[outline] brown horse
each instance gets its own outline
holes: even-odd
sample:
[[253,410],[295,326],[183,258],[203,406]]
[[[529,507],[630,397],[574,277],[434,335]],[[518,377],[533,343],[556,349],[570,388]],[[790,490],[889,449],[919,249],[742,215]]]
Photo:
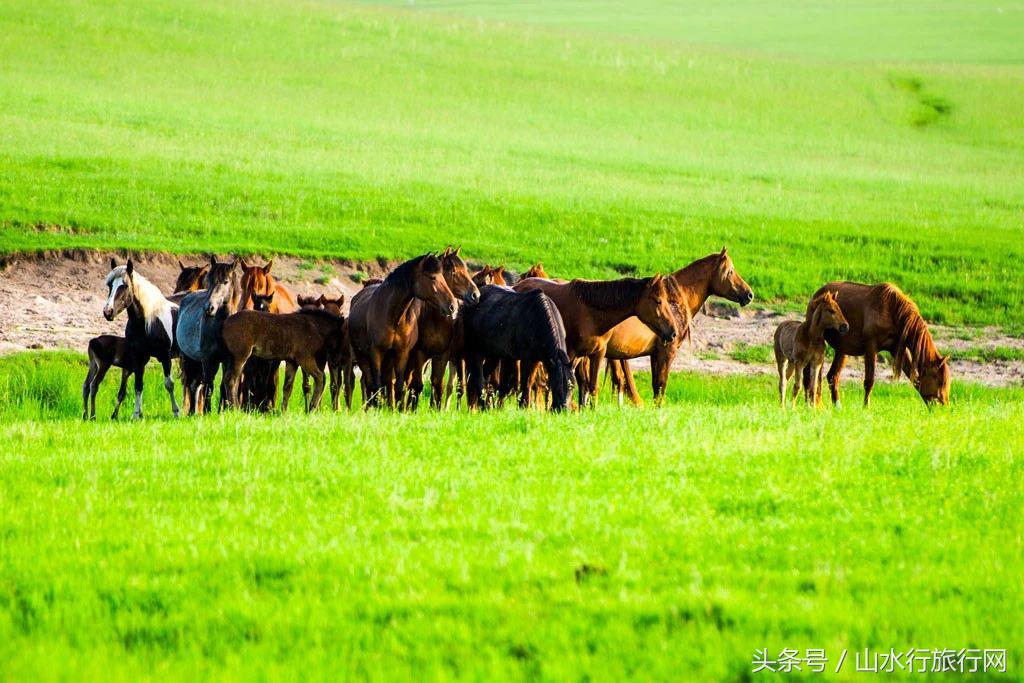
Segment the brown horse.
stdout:
[[551,279],[544,269],[541,262],[538,262],[532,266],[520,277],[520,281],[530,278],[536,278]]
[[613,329],[624,320],[636,316],[656,334],[664,344],[669,344],[677,337],[677,330],[664,279],[660,274],[650,278],[626,278],[610,281],[573,280],[567,283],[560,283],[538,277],[519,281],[512,289],[520,292],[539,289],[549,296],[561,314],[566,330],[566,344],[569,357],[576,363],[586,357],[589,368],[586,386],[580,381],[579,395],[581,406],[596,396],[601,362],[605,355]]
[[[455,360],[454,368],[463,386],[465,379],[461,354],[462,341],[459,327],[454,318],[445,316],[435,309],[427,307],[418,318],[417,341],[412,353],[408,370],[409,406],[415,408],[423,386],[423,370],[428,360],[431,366],[431,407],[441,409],[444,397],[444,376],[450,360]],[[470,275],[466,264],[460,255],[461,247],[452,250],[449,246],[440,256],[444,281],[454,296],[467,305],[474,305],[479,301],[480,292]]]
[[196,291],[202,288],[205,276],[209,269],[209,264],[203,264],[199,266],[185,266],[179,258],[178,263],[180,270],[173,291],[175,293]]
[[347,327],[352,350],[363,375],[364,399],[370,405],[379,405],[383,398],[391,406],[401,407],[403,401],[408,360],[417,340],[419,318],[425,306],[433,306],[443,317],[454,318],[458,309],[458,302],[445,281],[441,260],[434,252],[406,261],[389,274],[382,283],[365,287],[352,298]]
[[805,321],[784,321],[777,328],[774,335],[774,351],[779,377],[778,384],[780,403],[784,408],[786,404],[785,392],[787,380],[796,375],[792,393],[792,398],[795,406],[805,368],[809,368],[810,383],[804,385],[805,399],[808,404],[818,406],[821,402],[821,378],[825,355],[825,331],[832,330],[843,336],[850,328],[844,316],[833,292],[829,291],[811,301]]
[[[342,338],[342,345],[343,352],[340,357],[328,359],[328,368],[330,375],[330,384],[332,408],[336,412],[340,410],[340,395],[343,387],[346,406],[350,410],[354,387],[354,367],[350,346],[347,339]],[[343,310],[345,297],[343,294],[334,299],[325,295],[315,296],[299,296],[298,301],[303,308],[321,309],[340,317],[344,317]],[[303,395],[307,405],[309,395],[308,376],[304,374],[302,384]],[[288,377],[286,372],[285,386],[289,388],[293,377]]]
[[[291,313],[298,310],[299,306],[293,293],[272,275],[273,260],[262,266],[249,266],[243,258],[241,262],[242,273],[240,281],[240,289],[239,310],[257,310],[256,301],[258,297],[268,304],[265,310],[277,314]],[[244,406],[267,412],[274,409],[276,403],[280,362],[254,357],[246,368],[242,381],[242,396]]]
[[[660,344],[650,329],[635,318],[630,318],[615,328],[609,341],[607,354],[613,386],[617,393],[626,392],[634,405],[641,402],[627,360],[645,356],[650,356],[653,393],[656,403],[663,399],[672,363],[681,343],[689,334],[688,326],[677,338],[676,342],[668,345]],[[681,325],[699,314],[710,295],[718,296],[745,306],[753,300],[753,291],[736,271],[725,247],[720,251],[693,262],[668,276],[669,284],[668,290],[678,311]]]
[[825,332],[825,339],[836,352],[827,374],[828,382],[833,403],[839,403],[839,380],[847,356],[863,356],[865,361],[864,406],[868,405],[874,382],[877,356],[880,351],[887,351],[892,355],[895,379],[903,372],[910,379],[926,404],[947,404],[950,382],[949,356],[941,356],[935,347],[927,325],[913,301],[892,284],[870,285],[852,282],[830,282],[815,292],[814,299],[826,291],[833,291],[838,294],[839,304],[850,326],[849,333],[840,336],[834,332]]
[[[318,408],[324,389],[324,367],[332,359],[338,359],[344,352],[342,329],[345,320],[324,310],[304,309],[297,313],[280,314],[251,310],[240,311],[224,320],[222,331],[223,342],[231,362],[227,380],[228,394],[233,405],[240,406],[240,385],[243,368],[250,357],[279,362],[285,361],[292,377],[296,366],[301,367],[305,373],[313,377],[315,386],[307,408],[310,413]],[[288,383],[282,397],[282,412],[286,411],[291,387]]]
[[485,263],[482,269],[473,274],[472,278],[472,282],[479,287],[492,284],[506,286],[507,282],[504,264],[495,268]]

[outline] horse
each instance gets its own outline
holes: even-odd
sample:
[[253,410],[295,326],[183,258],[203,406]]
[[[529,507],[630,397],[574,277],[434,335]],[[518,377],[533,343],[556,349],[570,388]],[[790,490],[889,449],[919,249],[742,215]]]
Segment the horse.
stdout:
[[[219,366],[225,359],[221,336],[221,328],[225,319],[231,314],[237,311],[240,295],[238,272],[240,262],[218,263],[215,256],[211,256],[209,269],[204,280],[205,289],[189,293],[182,299],[176,329],[176,339],[180,351],[183,382],[188,396],[189,412],[203,412],[209,410],[214,380]],[[222,384],[221,398],[222,404],[228,397]]]
[[[251,266],[242,258],[241,263],[242,269],[240,283],[241,291],[238,310],[256,309],[255,302],[258,297],[267,304],[267,310],[272,313],[289,313],[298,310],[299,306],[293,293],[285,286],[272,276],[273,259],[263,266]],[[276,402],[279,374],[280,362],[264,360],[260,358],[253,358],[245,370],[242,381],[242,389],[243,405],[264,412],[272,411]]]
[[116,419],[127,392],[127,383],[134,371],[134,364],[130,345],[125,337],[110,335],[100,335],[90,340],[88,346],[88,372],[82,388],[84,409],[83,420],[95,419],[95,399],[100,384],[111,366],[123,369],[115,407],[110,419]]
[[371,405],[379,405],[383,397],[392,406],[398,406],[403,400],[408,359],[417,342],[418,320],[425,305],[433,306],[443,317],[454,318],[458,309],[458,303],[444,279],[441,259],[433,252],[404,262],[388,275],[381,284],[367,286],[356,294],[351,301],[347,329],[354,356],[363,374],[364,398]]
[[[340,395],[343,387],[346,407],[351,410],[352,399],[355,380],[352,356],[350,346],[347,340],[343,338],[342,343],[343,355],[336,359],[328,359],[328,369],[330,373],[330,384],[332,408],[336,412],[340,410]],[[345,296],[343,294],[336,298],[330,298],[325,295],[315,296],[299,296],[298,301],[303,309],[309,308],[325,310],[339,317],[343,317],[343,307]],[[309,394],[308,381],[308,376],[303,373],[302,390],[307,407]]]
[[849,331],[849,324],[845,318],[833,292],[827,291],[811,301],[805,321],[784,321],[777,328],[774,335],[774,352],[779,377],[778,384],[780,405],[786,406],[785,390],[787,380],[796,375],[792,393],[792,398],[795,406],[805,368],[809,368],[809,383],[804,385],[805,400],[810,405],[818,406],[821,402],[822,371],[825,355],[825,331],[832,330],[841,336]]
[[551,279],[544,269],[541,262],[538,262],[532,266],[524,273],[523,273],[519,279],[520,281],[532,278],[536,278]]
[[[415,409],[423,386],[423,370],[429,360],[431,367],[431,408],[441,409],[444,397],[444,377],[449,361],[453,361],[456,374],[463,380],[461,356],[461,335],[455,319],[443,315],[435,309],[427,307],[418,317],[417,341],[410,357],[407,382],[410,408]],[[454,250],[448,247],[440,256],[444,281],[454,296],[467,306],[475,305],[479,300],[480,295],[478,287],[473,281],[461,256],[461,246]]]
[[540,289],[552,299],[561,314],[567,332],[567,348],[569,356],[576,363],[585,358],[589,365],[586,381],[580,381],[579,394],[581,406],[597,395],[600,364],[606,353],[608,341],[615,326],[635,315],[655,333],[664,344],[669,344],[678,336],[674,315],[669,302],[664,279],[660,274],[649,278],[625,278],[609,281],[590,281],[577,279],[564,283],[538,278],[530,278],[519,282],[512,288],[519,292]]
[[552,410],[561,411],[567,407],[570,392],[572,371],[566,344],[566,332],[560,313],[550,298],[537,288],[521,293],[503,286],[487,285],[480,289],[480,299],[477,305],[467,308],[464,319],[465,333],[465,351],[469,370],[468,401],[471,410],[482,404],[484,386],[484,359],[492,358],[521,363],[520,384],[520,406],[525,407],[530,403],[529,382],[537,366],[542,364],[548,376],[548,383],[552,396]]
[[176,352],[175,324],[179,311],[178,306],[166,299],[157,287],[139,273],[135,272],[133,261],[129,258],[125,266],[118,266],[114,258],[110,262],[111,269],[104,280],[109,292],[102,314],[110,322],[123,311],[127,311],[128,319],[125,330],[125,338],[130,352],[135,389],[135,406],[133,418],[138,419],[142,418],[142,402],[145,366],[151,358],[155,358],[161,363],[164,373],[164,384],[169,396],[174,417],[180,415],[174,394],[174,383],[171,373],[171,360]]
[[175,294],[185,292],[197,291],[202,288],[203,280],[209,269],[209,264],[204,264],[197,266],[185,266],[179,258],[178,263],[180,270],[173,291]]
[[680,332],[675,344],[659,344],[656,336],[636,318],[630,318],[615,328],[609,341],[607,354],[613,388],[621,397],[624,390],[633,403],[639,405],[641,401],[628,363],[629,359],[646,356],[650,357],[653,394],[656,403],[663,400],[672,363],[682,341],[690,336],[688,322],[699,313],[710,296],[718,296],[746,307],[754,298],[751,288],[737,272],[725,246],[721,251],[701,258],[667,276],[669,292],[678,311],[680,327],[686,324],[685,332]]
[[472,282],[479,287],[485,285],[507,285],[505,269],[504,264],[495,268],[486,263],[482,269],[473,274],[472,278]]
[[319,406],[324,389],[324,367],[332,359],[337,359],[344,351],[342,330],[345,320],[325,310],[307,308],[291,314],[281,314],[252,310],[239,311],[225,320],[222,329],[222,338],[230,363],[226,381],[230,403],[236,406],[241,404],[240,386],[243,368],[251,357],[278,362],[283,361],[287,364],[288,372],[282,397],[282,412],[286,411],[291,392],[295,369],[299,367],[314,380],[313,394],[307,406],[307,412],[315,411]]
[[882,351],[888,351],[893,358],[894,380],[904,373],[927,405],[947,405],[951,378],[948,355],[944,356],[937,351],[927,325],[915,303],[893,284],[887,283],[872,285],[853,282],[829,282],[816,291],[812,300],[827,291],[837,292],[840,307],[851,328],[845,336],[826,330],[825,339],[836,352],[827,376],[832,402],[836,404],[840,402],[839,381],[847,356],[863,356],[865,364],[864,389],[864,405],[868,407],[874,382],[877,354]]

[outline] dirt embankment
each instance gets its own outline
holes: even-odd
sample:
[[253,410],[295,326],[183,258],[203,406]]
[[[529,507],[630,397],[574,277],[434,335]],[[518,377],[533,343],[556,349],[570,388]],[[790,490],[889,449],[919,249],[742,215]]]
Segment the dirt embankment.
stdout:
[[[0,259],[0,354],[33,349],[65,349],[84,350],[89,339],[99,334],[123,334],[124,319],[107,322],[100,313],[107,294],[103,283],[112,257],[122,264],[128,254],[82,250],[68,250]],[[714,373],[775,374],[774,363],[742,363],[731,356],[739,349],[769,345],[776,325],[788,317],[761,310],[740,310],[711,303],[707,314],[696,317],[690,346],[683,346],[674,368]],[[347,299],[360,289],[362,279],[383,276],[393,264],[385,261],[312,260],[282,256],[274,257],[273,274],[299,294],[345,294]],[[942,351],[1006,347],[1024,350],[1024,339],[1007,336],[995,329],[975,330],[967,336],[962,331],[934,325],[933,332]],[[954,377],[991,385],[1004,385],[1024,382],[1024,361],[954,361]],[[169,294],[179,271],[179,260],[186,265],[197,265],[206,259],[202,255],[132,254],[138,271]],[[844,377],[862,377],[862,361],[853,358]],[[635,370],[648,369],[645,359],[631,362]],[[887,365],[882,381],[892,377]],[[264,259],[254,258],[248,262],[263,264]]]

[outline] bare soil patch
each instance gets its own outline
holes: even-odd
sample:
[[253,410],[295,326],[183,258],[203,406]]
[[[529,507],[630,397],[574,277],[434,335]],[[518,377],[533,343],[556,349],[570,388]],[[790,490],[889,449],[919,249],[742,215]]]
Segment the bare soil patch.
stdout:
[[[107,322],[100,313],[107,294],[103,284],[111,256],[123,263],[129,253],[85,250],[66,250],[0,258],[0,354],[36,349],[68,349],[84,351],[89,339],[99,334],[122,334],[125,320]],[[728,356],[736,349],[771,344],[774,329],[783,319],[799,317],[754,309],[740,309],[711,302],[706,313],[696,317],[691,343],[683,348],[675,363],[674,369],[724,374],[775,374],[774,363],[743,363]],[[362,287],[362,279],[384,276],[395,263],[384,261],[313,260],[286,256],[274,256],[273,274],[299,294],[345,294],[347,300]],[[998,328],[964,329],[932,326],[937,345],[943,352],[979,348],[1024,348],[1024,339],[1003,334]],[[1024,382],[1024,361],[979,362],[959,359],[953,363],[955,377],[988,385],[1001,386]],[[190,266],[205,261],[207,256],[158,253],[131,253],[138,271],[169,294],[179,271],[178,260]],[[852,360],[843,376],[853,379],[861,377],[863,365],[859,359]],[[635,370],[649,369],[646,360],[632,361]],[[265,263],[264,258],[248,258],[249,263]],[[881,380],[888,381],[892,372],[884,371]]]

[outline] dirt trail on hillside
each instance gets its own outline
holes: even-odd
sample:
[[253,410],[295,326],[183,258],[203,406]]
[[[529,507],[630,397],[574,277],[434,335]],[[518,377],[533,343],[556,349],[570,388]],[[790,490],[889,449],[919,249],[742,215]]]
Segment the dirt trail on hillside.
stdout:
[[[83,352],[89,339],[100,334],[123,334],[124,318],[109,323],[100,314],[106,295],[103,282],[112,256],[122,264],[128,253],[66,250],[35,255],[23,255],[0,260],[0,354],[36,349],[71,349]],[[736,349],[771,344],[774,329],[781,320],[798,318],[760,310],[737,309],[711,303],[706,314],[695,318],[691,344],[682,348],[673,368],[721,374],[775,374],[774,363],[743,363],[729,357]],[[385,261],[315,260],[274,256],[273,274],[299,294],[346,294],[346,302],[361,286],[362,279],[382,276],[395,264]],[[1024,339],[1007,336],[994,328],[974,329],[967,336],[960,329],[932,326],[937,345],[944,352],[974,348],[1006,347],[1024,349]],[[997,361],[986,363],[960,360],[953,363],[954,377],[995,386],[1024,383],[1024,361]],[[179,272],[178,259],[187,265],[200,264],[207,257],[192,255],[132,254],[138,271],[168,294]],[[843,376],[852,379],[862,377],[863,362],[852,358]],[[635,370],[647,370],[646,359],[631,361]],[[889,381],[892,373],[887,363],[881,373],[881,381]],[[258,257],[249,263],[264,263]]]

